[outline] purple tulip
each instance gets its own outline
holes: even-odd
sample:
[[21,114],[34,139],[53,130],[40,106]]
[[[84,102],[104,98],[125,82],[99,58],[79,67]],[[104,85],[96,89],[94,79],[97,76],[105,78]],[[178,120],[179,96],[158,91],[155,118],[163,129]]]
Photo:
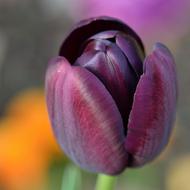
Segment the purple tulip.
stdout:
[[114,175],[120,173],[127,167],[141,166],[155,158],[163,149],[167,144],[172,128],[176,107],[176,73],[174,60],[169,50],[163,45],[159,43],[155,44],[152,53],[145,58],[144,48],[141,40],[133,30],[119,20],[107,17],[100,17],[82,21],[74,28],[63,43],[58,57],[51,61],[48,67],[46,75],[46,90],[48,110],[52,126],[59,143],[67,155],[77,164],[83,168],[93,172],[99,172]]

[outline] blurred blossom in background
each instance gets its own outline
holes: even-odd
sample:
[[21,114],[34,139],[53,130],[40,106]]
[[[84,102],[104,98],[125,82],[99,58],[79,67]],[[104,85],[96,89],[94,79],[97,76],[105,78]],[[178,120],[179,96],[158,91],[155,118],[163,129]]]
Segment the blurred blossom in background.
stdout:
[[22,92],[11,100],[11,102],[7,105],[5,114],[0,121],[0,180],[1,184],[5,189],[16,190],[25,189],[29,187],[33,189],[42,188],[45,178],[47,178],[47,172],[53,158],[54,157],[61,158],[61,154],[58,146],[55,141],[49,124],[48,117],[46,110],[44,95],[42,90],[38,89],[30,89]]
[[[75,3],[76,6],[70,7],[73,8],[80,9],[80,11],[74,10],[70,11],[74,19],[89,17],[92,17],[100,15],[106,15],[116,17],[121,19],[127,23],[138,33],[147,45],[153,45],[152,43],[156,41],[167,43],[173,43],[177,40],[187,32],[189,28],[190,18],[190,0],[166,0],[132,0],[134,1],[126,0],[119,0],[115,1],[103,0],[81,0],[81,6],[82,7],[78,8],[79,5]],[[72,1],[76,3],[76,0]]]
[[[153,0],[116,0],[118,1],[97,0],[0,0],[0,190],[48,190],[61,189],[61,182],[63,173],[68,171],[68,161],[60,150],[54,139],[49,123],[45,103],[43,91],[45,71],[48,61],[53,57],[57,55],[60,45],[74,22],[89,16],[106,15],[120,18],[134,28],[142,38],[148,51],[152,46],[154,41],[160,41],[168,45],[173,52],[177,65],[179,89],[178,108],[176,130],[167,148],[163,153],[160,158],[149,165],[142,168],[133,170],[129,169],[119,178],[118,185],[118,190],[123,190],[127,189],[134,190],[173,190],[177,189],[190,190],[188,180],[190,177],[190,145],[189,140],[190,132],[189,128],[190,120],[190,87],[189,89],[190,79],[189,75],[190,67],[189,61],[190,43],[190,0]],[[96,176],[82,171],[82,185],[83,189],[92,189],[94,185]]]
[[185,155],[184,155],[170,163],[170,166],[167,172],[167,177],[166,186],[168,190],[177,190],[181,189],[186,190],[190,190],[190,184],[188,183],[190,175],[190,154],[188,155],[189,154]]

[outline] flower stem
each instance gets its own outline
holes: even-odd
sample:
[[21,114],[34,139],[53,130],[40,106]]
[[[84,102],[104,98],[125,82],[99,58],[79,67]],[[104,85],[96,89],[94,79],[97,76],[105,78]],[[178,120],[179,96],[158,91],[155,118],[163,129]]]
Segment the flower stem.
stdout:
[[114,190],[116,183],[116,177],[104,175],[103,174],[99,174],[97,178],[95,190]]
[[81,173],[79,168],[72,165],[69,165],[65,168],[63,177],[62,179],[62,183],[61,190],[80,190],[81,188]]

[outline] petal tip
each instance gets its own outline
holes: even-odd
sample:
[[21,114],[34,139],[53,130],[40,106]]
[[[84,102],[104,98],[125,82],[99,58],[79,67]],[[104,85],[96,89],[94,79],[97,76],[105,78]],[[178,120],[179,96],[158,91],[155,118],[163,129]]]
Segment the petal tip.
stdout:
[[162,53],[164,56],[168,56],[173,58],[173,56],[170,50],[163,44],[159,42],[156,42],[153,47],[153,51]]

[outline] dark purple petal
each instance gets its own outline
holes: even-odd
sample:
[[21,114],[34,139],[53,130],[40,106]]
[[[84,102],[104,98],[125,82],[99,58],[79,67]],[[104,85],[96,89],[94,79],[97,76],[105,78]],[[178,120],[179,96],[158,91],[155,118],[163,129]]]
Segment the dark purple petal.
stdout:
[[[118,107],[122,117],[126,129],[128,121],[128,116],[130,112],[132,104],[133,99],[133,95],[138,81],[138,79],[134,71],[133,71],[124,55],[121,51],[115,44],[110,42],[106,40],[95,40],[89,43],[81,57],[79,57],[74,65],[79,65],[86,68],[97,76],[102,82],[108,90],[114,99]],[[90,51],[86,51],[87,48]],[[95,49],[97,51],[91,51]]]
[[48,107],[48,111],[52,126],[58,125],[56,124],[58,123],[62,123],[62,120],[58,113],[62,112],[60,111],[62,110],[57,110],[57,107],[53,105],[56,105],[57,97],[62,96],[62,94],[60,94],[60,91],[58,92],[57,86],[61,85],[59,83],[63,81],[67,73],[70,68],[68,61],[64,58],[62,57],[58,57],[49,62],[47,70],[45,79],[45,83],[46,99]]
[[143,51],[142,51],[140,47],[134,39],[130,36],[125,36],[121,33],[118,33],[116,37],[116,43],[119,47],[124,53],[127,58],[128,58],[129,62],[139,78],[142,73],[143,73],[143,61],[145,56]]
[[172,56],[168,49],[164,45],[157,43],[154,48],[153,52],[146,58],[145,63],[145,72],[142,76],[137,86],[136,92],[134,97],[134,101],[131,113],[129,119],[128,131],[126,139],[126,147],[127,151],[132,157],[132,161],[131,166],[136,166],[141,165],[151,160],[158,155],[167,143],[170,135],[175,114],[176,104],[177,91],[176,86],[176,74],[174,61]]
[[105,31],[98,33],[88,39],[110,39],[115,38],[118,32],[117,30],[108,30],[110,31]]
[[71,66],[64,58],[49,66],[46,77],[46,87],[48,108],[52,125],[60,145],[64,149],[65,153],[71,157],[73,161],[80,165],[82,167],[94,172],[100,172],[110,174],[116,174],[122,171],[126,166],[128,157],[124,145],[125,135],[124,137],[122,119],[118,109],[114,101],[109,93],[96,76],[84,68],[77,66]]
[[87,39],[96,34],[105,31],[113,30],[117,30],[129,35],[131,35],[137,42],[140,46],[143,52],[144,50],[143,43],[136,33],[128,26],[119,20],[108,17],[95,17],[97,18],[93,18],[85,20],[79,23],[69,34],[66,39],[63,43],[59,53],[59,55],[64,57],[68,59],[71,64],[73,64],[81,52],[80,53],[81,46]]
[[85,48],[82,54],[85,52],[90,52],[95,50],[98,51],[106,52],[107,45],[108,46],[112,43],[107,40],[99,40],[101,39],[93,40],[92,39],[88,41],[87,40],[88,44],[86,44]]

